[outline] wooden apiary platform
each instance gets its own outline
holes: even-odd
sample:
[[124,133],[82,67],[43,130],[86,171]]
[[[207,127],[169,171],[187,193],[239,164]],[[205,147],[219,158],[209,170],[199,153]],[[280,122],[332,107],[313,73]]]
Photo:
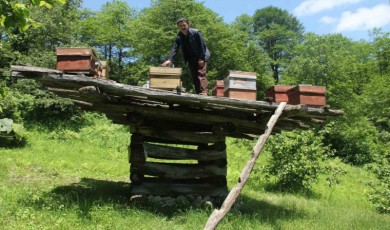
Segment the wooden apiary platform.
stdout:
[[150,67],[149,69],[150,83],[150,88],[162,89],[169,90],[173,90],[177,88],[177,87],[181,87],[181,84],[182,68],[159,67],[158,67]]
[[329,118],[343,115],[342,111],[334,110],[324,107],[300,105],[284,105],[283,114],[278,118],[274,128],[268,125],[267,121],[275,121],[275,114],[281,104],[262,101],[237,100],[223,97],[215,97],[161,90],[121,84],[114,81],[101,78],[93,78],[67,74],[62,71],[30,66],[12,66],[12,76],[18,79],[28,78],[38,81],[50,91],[60,96],[72,99],[76,106],[86,110],[101,112],[118,124],[130,125],[131,141],[129,149],[131,186],[131,194],[143,194],[176,196],[180,194],[190,194],[210,196],[219,196],[227,193],[226,177],[227,165],[225,137],[253,139],[253,135],[263,135],[265,131],[269,133],[285,130],[306,129],[314,125],[321,124]]
[[57,48],[56,53],[57,58],[56,69],[59,70],[70,73],[74,72],[75,73],[82,73],[86,75],[97,75],[96,66],[95,61],[96,63],[96,55],[92,48]]
[[250,72],[236,71],[230,70],[228,75],[224,80],[224,96],[226,97],[238,99],[251,100],[256,100],[256,73],[254,72]]

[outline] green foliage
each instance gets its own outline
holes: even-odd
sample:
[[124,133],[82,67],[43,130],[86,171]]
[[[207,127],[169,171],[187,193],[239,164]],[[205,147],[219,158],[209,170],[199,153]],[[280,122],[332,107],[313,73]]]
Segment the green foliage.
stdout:
[[335,155],[340,157],[346,162],[358,165],[362,165],[367,163],[371,163],[377,156],[381,155],[381,145],[378,141],[378,131],[373,124],[363,117],[356,117],[358,118],[342,119],[337,121],[329,125],[325,135],[327,143],[331,145],[336,151]]
[[2,119],[0,119],[0,147],[23,147],[27,142],[27,134],[22,125],[13,123],[13,120],[6,118]]
[[363,114],[378,128],[379,132],[390,132],[390,96],[390,74],[386,74],[382,75],[375,75],[372,77],[370,82],[365,85],[363,89],[363,93],[360,97],[361,105],[359,112]]
[[297,18],[290,14],[285,10],[280,9],[276,7],[270,6],[257,10],[253,17],[253,30],[259,44],[268,55],[271,60],[270,65],[275,83],[278,83],[281,75],[281,67],[284,67],[289,61],[292,58],[294,46],[301,42],[304,29],[302,25]]
[[125,1],[114,0],[104,4],[101,11],[95,12],[85,10],[81,13],[83,20],[80,22],[78,30],[80,35],[81,35],[80,40],[84,43],[97,48],[101,54],[101,59],[109,60],[110,72],[110,78],[122,82],[126,82],[126,77],[123,76],[131,75],[131,73],[125,71],[126,63],[129,63],[130,53],[129,53],[133,46],[131,38],[135,31],[130,27],[137,14],[135,10],[128,5]]
[[282,190],[288,191],[305,190],[310,190],[314,182],[318,180],[319,174],[323,172],[322,162],[329,156],[330,150],[325,146],[322,143],[321,137],[312,131],[295,131],[291,132],[283,132],[272,137],[267,147],[271,154],[268,164],[265,168],[265,172],[269,175],[275,176],[277,186]]
[[[93,140],[94,143],[103,148],[119,148],[116,142],[119,141],[124,142],[130,138],[122,136],[124,132],[128,131],[126,127],[118,125],[113,125],[111,120],[108,119],[103,115],[95,113],[84,113],[77,117],[73,117],[72,119],[75,124],[74,126],[63,127],[54,131],[50,132],[50,139],[61,141],[67,141],[78,140],[87,143],[91,142]],[[121,148],[127,148],[124,144]]]
[[14,27],[18,28],[20,32],[24,32],[31,26],[36,28],[42,25],[34,20],[30,17],[30,5],[34,6],[45,7],[50,9],[53,5],[58,3],[65,4],[67,0],[29,0],[29,5],[21,3],[17,3],[14,1],[5,1],[0,1],[0,28],[8,29]]
[[370,183],[371,190],[368,195],[371,202],[375,205],[376,209],[380,212],[390,214],[390,151],[387,149],[387,154],[380,159],[378,159],[376,163],[370,166],[371,170],[375,173],[376,179]]
[[305,35],[305,39],[303,43],[295,47],[296,57],[293,58],[282,79],[282,83],[293,84],[305,84],[322,85],[327,87],[327,103],[333,107],[340,108],[347,108],[348,101],[356,95],[360,94],[363,87],[370,79],[370,77],[374,71],[374,62],[371,57],[372,47],[368,44],[364,42],[353,42],[339,34],[319,35],[309,33]]
[[41,89],[37,82],[30,80],[20,80],[7,89],[7,95],[1,100],[2,109],[0,117],[7,117],[20,122],[23,120],[32,120],[44,122],[48,124],[52,121],[56,120],[67,119],[74,114],[74,107],[73,102],[69,99],[60,98],[60,97],[50,92]]
[[377,60],[376,61],[376,66],[378,67],[379,73],[379,74],[384,75],[389,74],[390,72],[390,32],[384,32],[379,29],[373,29],[375,30],[371,34],[374,40],[373,44],[375,48],[375,52],[374,54]]

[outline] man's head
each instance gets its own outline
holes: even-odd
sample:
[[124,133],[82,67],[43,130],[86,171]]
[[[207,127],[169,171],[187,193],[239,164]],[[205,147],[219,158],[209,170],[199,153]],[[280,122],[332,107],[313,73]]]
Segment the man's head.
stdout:
[[184,35],[187,35],[188,33],[189,27],[189,23],[187,19],[183,18],[180,19],[176,22],[179,29]]

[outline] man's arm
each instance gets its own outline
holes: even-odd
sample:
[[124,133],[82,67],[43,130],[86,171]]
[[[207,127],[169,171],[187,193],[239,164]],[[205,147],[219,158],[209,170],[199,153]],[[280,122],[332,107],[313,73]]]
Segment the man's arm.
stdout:
[[175,40],[169,56],[167,60],[163,63],[160,65],[164,66],[171,65],[173,62],[173,60],[175,56],[176,55],[179,48],[180,48],[181,42],[179,36],[177,36]]

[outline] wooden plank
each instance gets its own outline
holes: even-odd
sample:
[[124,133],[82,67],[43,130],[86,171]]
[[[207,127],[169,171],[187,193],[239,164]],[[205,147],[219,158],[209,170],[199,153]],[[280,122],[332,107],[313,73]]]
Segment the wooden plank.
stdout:
[[132,133],[139,133],[145,136],[174,141],[180,141],[194,143],[208,143],[225,142],[225,136],[223,135],[217,135],[212,133],[204,132],[191,132],[187,131],[169,130],[164,130],[160,129],[160,130],[154,128],[148,127],[132,127],[130,128]]
[[[181,111],[177,109],[164,109],[146,106],[124,106],[108,105],[104,107],[108,111],[112,111],[118,109],[122,109],[131,114],[133,113],[137,113],[150,120],[166,121],[167,123],[174,122],[186,122],[194,125],[198,125],[200,124],[204,125],[215,126],[227,124],[231,124],[235,127],[234,130],[238,132],[258,134],[261,134],[261,130],[264,126],[264,125],[256,121],[254,117],[251,117],[248,113],[248,116],[240,118],[232,117],[235,115],[225,115],[225,116],[221,113],[212,114],[208,114],[199,110],[194,110],[190,112]],[[265,115],[266,118],[270,118],[271,114],[269,115]]]
[[249,178],[249,176],[257,160],[260,155],[261,151],[272,131],[273,127],[282,113],[287,103],[283,101],[279,106],[275,113],[271,118],[267,124],[265,133],[259,138],[257,142],[252,151],[252,155],[250,159],[245,166],[241,173],[239,178],[238,183],[230,192],[221,206],[220,210],[215,209],[209,218],[206,224],[204,229],[211,230],[215,229],[220,222],[224,217],[230,210],[233,204]]
[[183,148],[168,146],[152,144],[148,143],[144,143],[144,150],[148,158],[149,157],[159,159],[185,159],[202,160],[206,161],[209,160],[226,159],[226,150],[218,151],[209,149],[203,150],[199,150]]
[[212,165],[187,164],[173,164],[169,163],[149,162],[144,163],[146,164],[132,165],[131,171],[150,176],[156,176],[166,178],[176,179],[193,178],[201,178],[217,176],[226,176],[227,171],[227,167],[219,167]]

